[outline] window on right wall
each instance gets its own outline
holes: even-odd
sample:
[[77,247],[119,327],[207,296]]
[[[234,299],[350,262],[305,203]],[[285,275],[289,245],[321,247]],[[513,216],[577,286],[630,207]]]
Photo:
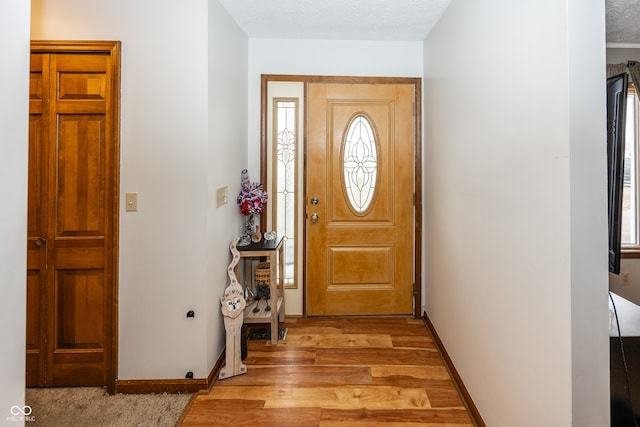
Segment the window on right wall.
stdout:
[[639,204],[640,198],[639,189],[640,191],[638,167],[640,163],[639,136],[639,118],[640,112],[638,94],[633,84],[629,83],[627,98],[627,106],[623,185],[623,201],[621,235],[622,251],[622,257],[640,257],[640,209]]

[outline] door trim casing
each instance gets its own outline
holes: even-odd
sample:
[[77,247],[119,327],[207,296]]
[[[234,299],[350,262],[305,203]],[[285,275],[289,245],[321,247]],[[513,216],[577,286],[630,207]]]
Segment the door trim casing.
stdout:
[[[413,316],[417,319],[421,319],[422,247],[422,115],[421,110],[422,102],[422,79],[410,77],[373,77],[339,76],[261,74],[260,122],[260,149],[261,153],[260,164],[260,182],[267,183],[267,122],[268,100],[267,86],[269,82],[299,82],[304,84],[306,97],[308,83],[315,83],[391,84],[409,84],[414,86],[414,189],[414,234],[415,238],[414,251],[414,305]],[[303,316],[306,316],[307,309],[306,302],[306,282],[302,284]],[[303,129],[305,156],[307,151],[307,118],[305,114]],[[303,196],[306,200],[306,179],[307,175],[305,161]],[[265,229],[266,219],[262,214],[261,219],[261,229]],[[303,239],[303,253],[307,256],[306,239]],[[303,263],[303,277],[306,277],[306,263]],[[304,231],[306,235],[306,224]]]
[[103,52],[110,56],[112,64],[111,84],[113,88],[113,97],[108,108],[111,114],[111,129],[113,137],[112,167],[109,171],[110,179],[113,184],[110,197],[112,201],[111,205],[109,227],[112,238],[105,242],[105,257],[110,261],[104,266],[105,277],[112,285],[108,298],[110,322],[110,340],[106,344],[109,348],[105,375],[108,394],[114,394],[118,369],[118,281],[119,247],[119,223],[120,161],[120,116],[121,94],[120,88],[121,76],[121,41],[65,40],[31,40],[30,47],[30,53],[98,53]]

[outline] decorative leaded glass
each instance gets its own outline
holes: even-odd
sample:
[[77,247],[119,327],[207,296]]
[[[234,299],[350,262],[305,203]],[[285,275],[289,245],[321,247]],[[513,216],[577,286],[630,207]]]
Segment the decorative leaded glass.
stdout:
[[343,157],[344,185],[350,204],[355,212],[362,214],[368,209],[373,199],[377,182],[378,160],[377,144],[372,125],[364,115],[356,115],[348,127],[343,145]]
[[275,214],[275,230],[277,234],[283,236],[284,244],[284,285],[294,284],[295,272],[296,232],[296,218],[295,214],[296,198],[296,161],[297,129],[296,124],[298,112],[297,105],[297,100],[275,99],[274,123],[275,137],[275,185],[276,191]]

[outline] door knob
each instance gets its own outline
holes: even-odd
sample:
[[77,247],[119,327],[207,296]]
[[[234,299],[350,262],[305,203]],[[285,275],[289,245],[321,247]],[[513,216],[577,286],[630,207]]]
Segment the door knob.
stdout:
[[311,199],[311,204],[313,205],[317,205],[318,203],[318,199],[314,197],[314,198]]
[[36,246],[41,247],[45,245],[46,245],[46,239],[42,237],[38,237],[35,241]]
[[318,221],[319,217],[317,213],[312,213],[311,216],[311,221],[312,223],[316,223]]

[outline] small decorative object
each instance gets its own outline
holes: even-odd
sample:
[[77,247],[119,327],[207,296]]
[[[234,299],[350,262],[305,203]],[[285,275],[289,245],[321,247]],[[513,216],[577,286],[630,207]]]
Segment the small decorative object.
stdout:
[[237,244],[238,247],[242,247],[247,246],[251,243],[251,240],[249,236],[247,235],[243,235],[239,240]]
[[269,304],[270,296],[270,277],[271,271],[270,266],[270,262],[261,262],[256,265],[254,272],[255,281],[256,285],[256,299],[259,300],[264,298],[267,302],[265,309],[266,313],[272,309]]
[[244,296],[247,303],[252,302],[255,298],[255,296],[251,289],[248,286],[245,290],[245,292]]
[[268,287],[270,284],[270,277],[271,271],[270,266],[270,262],[265,261],[263,262],[259,262],[255,267],[254,271],[255,281],[257,285],[265,285]]
[[269,298],[270,300],[270,289],[268,285],[262,284],[258,284],[257,286],[256,295],[256,299],[259,300],[263,298],[268,300]]
[[237,199],[237,204],[240,208],[242,214],[246,217],[244,235],[252,239],[254,234],[260,234],[260,242],[261,236],[259,226],[255,224],[257,215],[261,214],[268,199],[268,195],[261,184],[257,182],[250,182],[247,169],[243,169],[241,175],[241,189]]
[[219,379],[223,379],[246,373],[247,369],[246,365],[242,363],[241,357],[242,353],[241,344],[241,338],[244,315],[244,310],[246,306],[246,301],[244,297],[242,288],[235,275],[235,266],[239,263],[240,255],[236,248],[239,238],[235,238],[230,245],[230,249],[233,255],[232,261],[228,268],[228,275],[230,279],[230,284],[225,290],[224,295],[220,299],[226,334],[225,366],[220,370]]
[[258,224],[256,224],[252,233],[251,234],[251,241],[254,243],[259,243],[262,239],[262,235],[260,231],[260,225]]
[[255,223],[260,220],[257,219],[258,215],[250,214],[245,217],[243,235],[247,240],[247,244],[250,243],[252,234],[255,232],[255,227],[256,229]]
[[[267,300],[267,307],[268,303],[270,291],[269,282],[270,284],[270,262],[260,262],[254,267],[255,300]],[[254,312],[259,312],[260,310],[256,304]]]
[[265,240],[270,241],[274,240],[276,237],[276,232],[274,231],[266,231],[263,236]]

